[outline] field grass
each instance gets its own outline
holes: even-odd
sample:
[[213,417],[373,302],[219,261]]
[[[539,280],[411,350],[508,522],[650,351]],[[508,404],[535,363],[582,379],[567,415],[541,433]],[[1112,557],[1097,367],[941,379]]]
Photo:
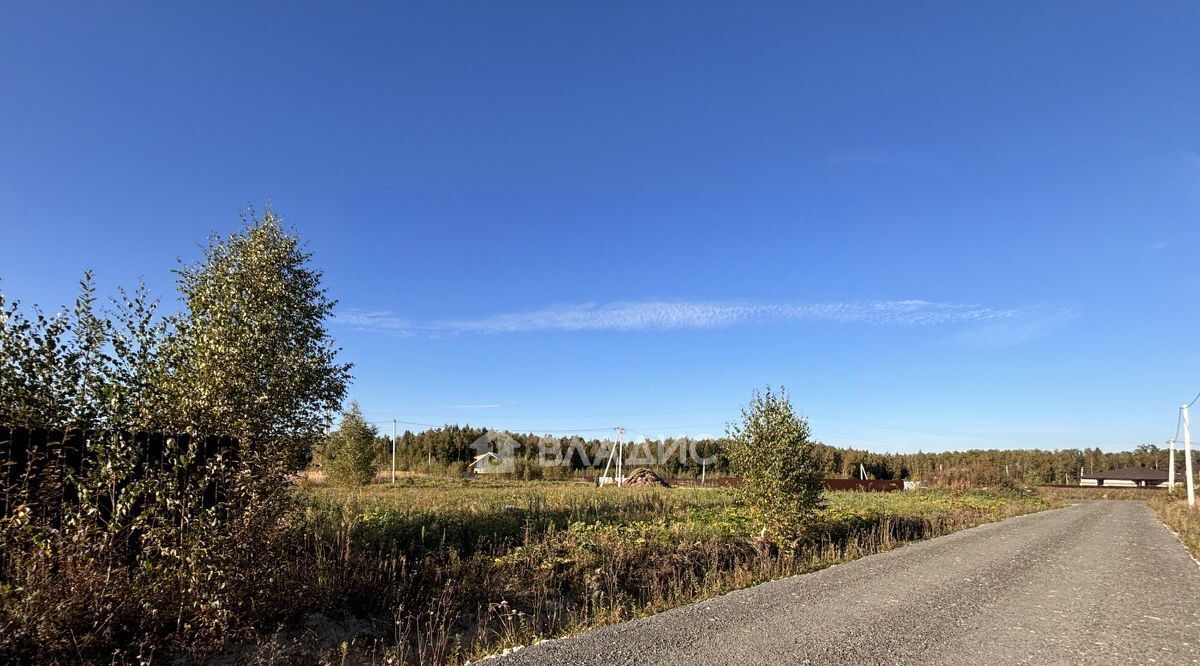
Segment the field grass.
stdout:
[[368,621],[377,631],[346,646],[348,651],[372,659],[385,657],[404,662],[456,663],[514,646],[645,615],[771,579],[814,570],[913,541],[1048,507],[1045,499],[1020,493],[918,491],[886,494],[828,493],[819,521],[799,548],[785,551],[759,537],[726,488],[599,488],[576,482],[467,481],[418,477],[356,489],[322,486],[300,489],[313,559],[310,576],[323,614],[352,616]]

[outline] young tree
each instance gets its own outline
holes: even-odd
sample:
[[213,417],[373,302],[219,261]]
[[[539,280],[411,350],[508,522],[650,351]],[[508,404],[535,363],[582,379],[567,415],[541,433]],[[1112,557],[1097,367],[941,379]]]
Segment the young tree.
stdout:
[[321,286],[322,273],[309,265],[310,254],[304,250],[298,237],[284,229],[281,219],[270,209],[260,217],[246,216],[246,228],[224,239],[212,238],[201,262],[178,268],[178,285],[188,310],[176,321],[176,332],[167,346],[170,402],[179,426],[205,433],[237,436],[243,456],[267,476],[277,478],[303,468],[309,462],[313,445],[322,437],[327,418],[343,401],[351,365],[336,362],[337,351],[324,326],[335,304]]
[[742,410],[742,423],[727,426],[727,455],[736,473],[742,476],[742,483],[737,489],[737,495],[752,515],[763,527],[763,534],[790,545],[801,535],[821,505],[822,484],[820,466],[810,442],[807,421],[795,415],[786,392],[773,393],[769,387],[764,393],[755,393],[750,405]]
[[347,410],[343,412],[339,429],[329,436],[325,449],[325,454],[328,460],[327,467],[332,477],[338,482],[353,485],[366,485],[375,477],[377,470],[377,430],[373,425],[366,422],[357,403],[353,401]]
[[[297,546],[299,522],[286,519],[292,504],[287,475],[305,463],[312,443],[321,439],[327,415],[341,405],[348,375],[323,327],[333,308],[296,237],[284,231],[278,217],[269,212],[229,238],[213,240],[200,262],[177,271],[186,312],[168,320],[160,318],[144,287],[120,295],[111,308],[98,307],[90,272],[85,272],[74,307],[47,315],[35,306],[26,311],[0,293],[0,426],[85,430],[86,463],[81,472],[64,475],[75,499],[67,503],[52,484],[9,482],[0,473],[0,493],[23,510],[0,524],[0,587],[31,590],[12,599],[13,617],[31,618],[22,626],[6,626],[6,634],[40,647],[47,637],[77,634],[62,627],[107,627],[105,636],[130,636],[149,627],[176,632],[177,641],[227,635],[229,627],[294,595],[297,582],[279,573],[277,559]],[[161,459],[148,465],[146,441],[128,435],[136,430],[163,433]],[[206,449],[205,435],[232,435],[239,440],[237,455]],[[70,569],[70,585],[60,585],[60,572]]]
[[103,313],[97,313],[94,282],[91,271],[85,271],[79,285],[81,289],[73,307],[46,316],[40,308],[32,308],[32,319],[26,317],[17,302],[7,303],[0,292],[0,423],[37,428],[72,428],[91,429],[107,427],[109,422],[108,387],[113,361],[108,352],[111,325]]
[[166,416],[173,411],[162,389],[165,379],[171,375],[161,354],[163,346],[172,334],[170,321],[157,316],[158,300],[151,297],[144,283],[139,283],[132,293],[119,289],[119,298],[111,299],[114,307],[109,315],[109,333],[112,355],[105,392],[109,428],[120,430],[139,431],[161,430],[171,420]]

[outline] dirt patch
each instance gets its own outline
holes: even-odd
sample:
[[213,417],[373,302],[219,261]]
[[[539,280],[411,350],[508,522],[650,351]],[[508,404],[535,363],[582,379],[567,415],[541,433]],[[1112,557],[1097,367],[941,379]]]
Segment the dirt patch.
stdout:
[[[281,627],[275,632],[241,644],[232,646],[218,654],[210,655],[203,661],[218,666],[252,664],[298,666],[306,664],[378,664],[385,655],[383,632],[372,623],[355,617],[334,618],[318,613],[308,614],[300,623]],[[183,656],[177,663],[190,663],[189,657]]]

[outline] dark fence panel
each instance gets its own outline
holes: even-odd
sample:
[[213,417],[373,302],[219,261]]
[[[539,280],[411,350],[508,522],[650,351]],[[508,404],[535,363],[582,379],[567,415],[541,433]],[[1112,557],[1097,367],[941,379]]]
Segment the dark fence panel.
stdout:
[[[119,475],[115,490],[117,494],[130,484],[153,472],[174,470],[181,487],[186,487],[194,476],[206,463],[219,454],[229,458],[237,455],[237,440],[227,436],[207,436],[192,448],[192,435],[139,432],[89,432],[76,429],[68,430],[13,428],[0,426],[0,479],[4,480],[0,492],[0,517],[7,518],[22,505],[37,509],[40,517],[52,524],[59,524],[62,506],[79,502],[78,480],[93,471],[105,446],[117,443],[131,445],[136,453],[132,469]],[[215,501],[217,488],[205,488],[205,496]],[[101,512],[112,510],[101,503]]]
[[[847,479],[823,479],[822,482],[826,490],[843,491],[882,492],[890,492],[901,491],[905,488],[903,480],[869,480]],[[709,486],[726,487],[738,486],[741,482],[740,477],[709,477],[705,485]],[[674,477],[668,480],[674,486],[700,486],[698,479],[679,477]]]
[[877,492],[890,492],[901,491],[905,488],[903,480],[877,480],[871,479],[867,480],[851,479],[824,479],[823,484],[827,490],[844,491]]
[[[1072,484],[1043,484],[1038,487],[1049,488],[1060,488],[1076,490],[1081,489],[1086,491],[1093,490],[1101,491],[1122,490],[1149,491],[1167,491],[1166,486],[1091,486]],[[1182,488],[1185,484],[1185,480],[1177,480],[1177,485]]]

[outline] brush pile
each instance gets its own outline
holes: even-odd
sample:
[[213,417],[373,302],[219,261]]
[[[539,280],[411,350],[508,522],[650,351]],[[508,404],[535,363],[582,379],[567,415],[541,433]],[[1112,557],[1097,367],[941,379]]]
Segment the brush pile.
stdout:
[[656,487],[667,488],[671,487],[669,483],[654,472],[646,468],[639,468],[629,475],[624,482],[624,486],[641,487]]

